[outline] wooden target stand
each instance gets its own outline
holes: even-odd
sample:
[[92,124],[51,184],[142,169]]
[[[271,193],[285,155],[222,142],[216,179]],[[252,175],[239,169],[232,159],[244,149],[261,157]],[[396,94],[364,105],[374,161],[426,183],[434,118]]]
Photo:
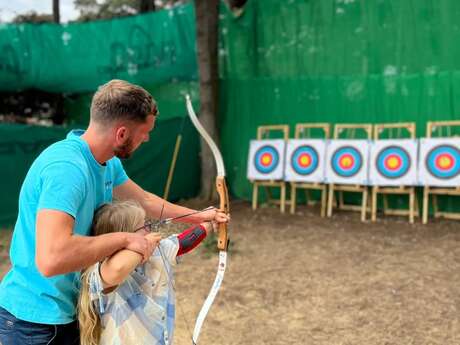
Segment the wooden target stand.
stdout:
[[[445,218],[449,219],[460,220],[460,213],[456,212],[439,211],[437,195],[445,195],[460,196],[460,186],[454,187],[436,187],[424,186],[423,197],[423,208],[422,223],[426,225],[428,221],[429,201],[430,194],[432,195],[433,205],[433,214],[434,218]],[[432,138],[434,133],[437,132],[435,137],[440,137],[449,138],[458,137],[458,135],[452,135],[452,127],[460,127],[460,121],[439,121],[437,122],[427,122],[426,133],[426,138]]]
[[[267,204],[272,204],[279,205],[281,213],[285,213],[286,199],[286,182],[277,180],[250,180],[253,184],[252,207],[253,210],[256,210],[258,205],[258,193],[259,187],[263,187],[266,193],[267,199]],[[289,125],[270,125],[268,126],[259,126],[257,129],[257,140],[268,139],[273,132],[282,132],[282,137],[286,142],[289,137]],[[280,188],[280,199],[274,199],[271,193],[270,188]]]
[[[310,192],[312,190],[319,190],[321,194],[321,217],[326,217],[327,201],[327,185],[323,183],[314,183],[294,182],[290,182],[291,190],[290,213],[294,215],[297,201],[296,199],[297,193],[297,189],[305,189],[306,202],[308,206],[314,205],[318,202],[312,200]],[[320,131],[321,138],[325,139],[329,139],[330,135],[330,124],[326,123],[317,123],[313,124],[297,124],[295,131],[295,139],[313,138],[311,134],[315,130]]]
[[[331,217],[335,198],[334,192],[337,191],[339,196],[337,207],[340,210],[355,211],[361,213],[361,221],[366,221],[366,212],[370,210],[368,199],[368,186],[359,184],[353,185],[337,184],[331,183],[329,186],[327,212],[327,217]],[[336,124],[334,127],[334,139],[340,139],[340,134],[344,133],[345,138],[341,139],[366,139],[370,140],[372,137],[372,124]],[[345,204],[343,194],[343,192],[362,193],[362,200],[361,205]],[[364,132],[365,138],[358,137],[359,132]]]
[[[377,204],[378,194],[383,194],[383,215],[409,216],[409,222],[414,224],[414,217],[419,215],[419,210],[416,195],[416,188],[413,186],[396,186],[398,187],[388,186],[384,187],[380,186],[372,186],[372,201],[371,220],[375,223],[377,216]],[[416,127],[415,123],[389,123],[387,124],[378,124],[374,125],[374,139],[379,141],[386,132],[388,135],[388,139],[407,138],[407,134],[409,135],[409,139],[416,139]],[[393,209],[389,207],[388,198],[388,194],[399,195],[409,195],[409,204],[407,210],[399,209]]]

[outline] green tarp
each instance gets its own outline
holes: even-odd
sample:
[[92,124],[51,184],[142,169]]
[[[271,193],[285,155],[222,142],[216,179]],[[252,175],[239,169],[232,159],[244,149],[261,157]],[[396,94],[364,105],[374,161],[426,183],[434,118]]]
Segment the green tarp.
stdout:
[[[171,83],[156,85],[144,85],[144,88],[152,94],[158,104],[160,113],[159,121],[176,117],[183,117],[187,116],[187,111],[185,105],[185,95],[189,94],[194,102],[198,104],[198,92],[199,88],[197,82],[171,82]],[[64,106],[66,111],[68,123],[72,125],[82,124],[86,125],[89,121],[90,106],[93,93],[84,93],[86,94],[70,95],[65,96]]]
[[220,88],[220,118],[223,154],[225,158],[232,194],[250,200],[252,187],[246,177],[249,140],[255,138],[257,125],[289,124],[293,137],[295,124],[307,122],[351,123],[416,122],[418,136],[424,136],[426,121],[460,119],[460,47],[457,42],[460,38],[460,2],[453,0],[445,1],[421,0],[417,1],[381,0],[360,1],[354,0],[249,0],[240,16],[235,16],[223,6],[221,11],[219,52],[221,81]]
[[[236,197],[251,199],[251,186],[246,177],[246,168],[249,140],[255,138],[257,126],[269,124],[290,124],[292,136],[295,124],[301,122],[364,123],[416,121],[418,137],[424,135],[426,121],[460,119],[460,23],[460,2],[455,0],[438,1],[432,0],[405,1],[397,0],[248,0],[242,13],[236,17],[222,1],[219,19],[219,65],[220,81],[218,122],[222,139],[222,146],[231,193]],[[173,127],[160,136],[172,151],[178,118],[185,116],[183,93],[192,91],[197,100],[197,75],[195,29],[193,3],[168,11],[108,21],[63,26],[49,25],[5,25],[0,28],[0,89],[11,90],[33,87],[66,93],[66,108],[70,111],[73,124],[87,124],[90,95],[100,83],[114,77],[130,80],[147,87],[158,101],[162,120],[171,119]],[[18,164],[24,169],[27,163],[5,154],[3,164]],[[183,181],[184,195],[188,193],[187,183],[197,186],[198,176],[194,175]],[[154,181],[143,168],[133,170],[146,173],[138,181],[142,186]],[[7,171],[11,174],[2,176],[2,181],[23,181]],[[195,145],[184,145],[196,159]],[[198,171],[198,161],[194,159],[189,168]],[[11,186],[9,203],[16,202]],[[20,136],[8,138],[2,135],[4,144]],[[162,180],[166,178],[165,167],[161,166]],[[31,142],[35,136],[39,142],[41,135],[30,134]],[[169,155],[155,161],[167,162]],[[152,153],[161,153],[153,146]],[[79,96],[71,93],[86,91]]]
[[[168,120],[158,121],[150,137],[150,141],[144,144],[134,153],[133,157],[123,162],[124,167],[131,179],[147,190],[162,196],[164,192],[167,177],[170,166],[177,135],[182,132],[182,141],[170,190],[169,200],[177,200],[181,198],[190,198],[197,194],[199,186],[199,142],[195,129],[188,118],[172,118]],[[0,125],[0,160],[2,185],[2,196],[0,200],[0,228],[12,225],[16,219],[19,191],[24,178],[31,164],[40,152],[49,145],[64,138],[70,129],[59,127],[38,127],[18,125]]]
[[98,21],[88,23],[63,25],[49,24],[22,24],[18,25],[0,24],[0,90],[16,91],[33,87],[52,92],[75,93],[95,90],[99,85],[111,79],[123,79],[140,84],[156,84],[174,81],[188,81],[197,79],[197,69],[195,49],[194,7],[191,3],[170,10],[112,20]]

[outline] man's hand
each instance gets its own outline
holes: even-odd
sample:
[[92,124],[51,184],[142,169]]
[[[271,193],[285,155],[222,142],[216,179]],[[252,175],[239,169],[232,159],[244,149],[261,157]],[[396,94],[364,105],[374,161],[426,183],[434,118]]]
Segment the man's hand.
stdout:
[[143,256],[143,262],[147,261],[150,256],[152,255],[153,251],[158,243],[154,241],[150,241],[145,234],[141,232],[135,233],[126,233],[127,239],[127,244],[125,248],[131,250]]
[[153,252],[155,248],[159,245],[159,243],[162,238],[161,234],[157,233],[148,233],[145,237],[149,243],[149,244],[152,248],[152,252]]

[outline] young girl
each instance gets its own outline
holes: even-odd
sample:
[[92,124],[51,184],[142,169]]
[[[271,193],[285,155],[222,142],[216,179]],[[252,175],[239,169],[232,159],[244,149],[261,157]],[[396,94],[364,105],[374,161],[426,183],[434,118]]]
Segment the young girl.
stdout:
[[[148,233],[146,239],[157,245],[151,257],[144,264],[141,254],[128,250],[121,250],[105,260],[90,267],[83,272],[81,278],[81,289],[79,301],[79,317],[81,345],[110,345],[114,344],[137,345],[172,344],[175,313],[175,303],[173,275],[172,269],[176,264],[176,257],[186,253],[198,245],[213,228],[212,223],[205,223],[186,230],[178,235],[173,235],[161,240],[159,233]],[[145,212],[139,204],[131,201],[103,205],[96,213],[93,224],[93,234],[98,235],[114,231],[149,231],[149,226],[145,222]]]

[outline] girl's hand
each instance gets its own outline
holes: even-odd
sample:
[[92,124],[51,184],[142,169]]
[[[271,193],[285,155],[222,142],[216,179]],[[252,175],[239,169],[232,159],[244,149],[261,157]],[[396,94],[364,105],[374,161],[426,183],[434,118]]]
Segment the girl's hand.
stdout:
[[228,223],[230,220],[230,215],[228,215],[220,209],[214,208],[200,214],[202,215],[203,222],[207,222],[212,221],[218,223]]

